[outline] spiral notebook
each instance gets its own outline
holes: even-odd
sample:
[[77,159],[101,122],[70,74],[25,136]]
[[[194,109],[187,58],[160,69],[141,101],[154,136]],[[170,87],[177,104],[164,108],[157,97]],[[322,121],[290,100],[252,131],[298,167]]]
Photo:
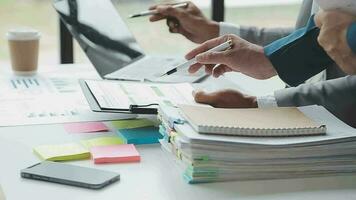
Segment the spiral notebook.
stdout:
[[268,108],[234,109],[203,107],[187,105],[179,105],[180,111],[185,120],[191,125],[193,129],[199,133],[208,134],[230,135],[243,136],[275,136],[279,137],[284,136],[319,135],[326,134],[326,126],[316,122],[304,115],[298,108],[292,107]]

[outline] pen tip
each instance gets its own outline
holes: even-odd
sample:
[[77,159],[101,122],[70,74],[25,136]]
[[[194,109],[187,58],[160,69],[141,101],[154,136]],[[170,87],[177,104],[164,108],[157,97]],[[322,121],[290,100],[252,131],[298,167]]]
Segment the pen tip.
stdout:
[[131,15],[130,14],[129,18],[134,18],[139,16],[141,15],[135,14]]

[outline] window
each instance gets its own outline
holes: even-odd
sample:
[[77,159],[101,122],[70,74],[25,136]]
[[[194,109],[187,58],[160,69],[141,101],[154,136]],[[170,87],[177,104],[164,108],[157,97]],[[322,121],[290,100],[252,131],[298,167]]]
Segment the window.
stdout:
[[[9,55],[7,42],[5,36],[8,29],[19,27],[31,27],[40,30],[42,33],[39,62],[43,65],[50,64],[56,64],[59,62],[58,31],[58,17],[49,0],[0,0],[0,12],[2,16],[0,19],[0,64],[9,63]],[[173,2],[170,0],[113,0],[120,14],[124,19],[144,50],[148,53],[153,54],[175,54],[184,55],[187,51],[195,46],[195,44],[187,40],[181,35],[169,33],[164,21],[154,23],[150,23],[147,18],[129,19],[125,16],[147,9],[150,5],[167,2]],[[294,26],[301,0],[225,0],[226,8],[226,16],[225,20],[229,22],[244,25],[252,25],[268,27]],[[204,13],[206,17],[211,18],[211,0],[193,0]],[[87,58],[75,42],[75,62],[88,62]]]
[[225,0],[226,14],[225,21],[242,25],[251,25],[261,27],[294,27],[300,7],[302,0]]
[[9,53],[7,41],[5,37],[6,32],[10,29],[14,28],[23,27],[29,27],[37,29],[42,33],[40,48],[39,62],[42,64],[54,64],[58,63],[59,58],[58,49],[58,20],[57,15],[53,8],[52,9],[51,1],[47,0],[0,0],[0,11],[1,15],[0,20],[0,64],[5,66],[9,66]]

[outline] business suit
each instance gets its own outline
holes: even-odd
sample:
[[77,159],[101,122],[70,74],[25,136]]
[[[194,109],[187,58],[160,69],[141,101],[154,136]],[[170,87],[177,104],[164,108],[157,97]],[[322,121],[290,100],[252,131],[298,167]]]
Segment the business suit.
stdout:
[[[301,106],[315,104],[322,105],[339,118],[350,125],[356,127],[356,76],[347,76],[332,62],[326,62],[317,69],[310,73],[310,69],[301,69],[306,66],[298,66],[300,67],[299,71],[304,72],[307,76],[296,75],[291,68],[286,65],[283,71],[276,69],[280,73],[284,73],[282,78],[287,84],[298,87],[287,88],[275,92],[274,95],[278,106]],[[264,28],[260,29],[253,27],[240,26],[238,35],[247,40],[264,46],[281,37],[288,36],[294,29],[287,28],[273,29]],[[313,0],[304,0],[302,4],[296,25],[296,28],[305,27],[312,12],[313,6]],[[308,83],[302,84],[307,78],[324,69],[326,69],[325,74],[326,81],[321,80],[315,83]]]

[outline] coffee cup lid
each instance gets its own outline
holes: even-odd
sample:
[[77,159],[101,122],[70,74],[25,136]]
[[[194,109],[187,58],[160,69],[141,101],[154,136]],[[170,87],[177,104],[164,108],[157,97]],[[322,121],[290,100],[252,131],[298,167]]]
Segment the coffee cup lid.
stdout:
[[33,29],[25,28],[20,28],[18,29],[12,29],[7,32],[6,36],[8,40],[32,40],[39,39],[41,35],[39,31]]

